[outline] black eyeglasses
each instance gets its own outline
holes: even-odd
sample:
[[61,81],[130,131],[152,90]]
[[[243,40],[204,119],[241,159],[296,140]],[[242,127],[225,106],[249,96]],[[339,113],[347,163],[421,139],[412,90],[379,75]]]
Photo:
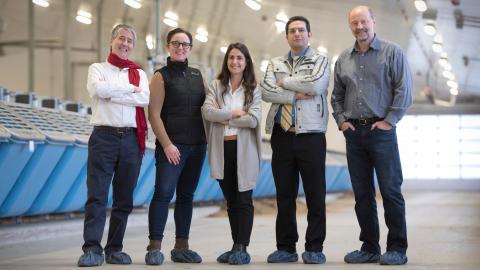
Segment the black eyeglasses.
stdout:
[[173,46],[175,48],[179,48],[181,44],[181,46],[185,49],[188,49],[192,47],[192,44],[190,43],[184,42],[172,41],[168,43]]

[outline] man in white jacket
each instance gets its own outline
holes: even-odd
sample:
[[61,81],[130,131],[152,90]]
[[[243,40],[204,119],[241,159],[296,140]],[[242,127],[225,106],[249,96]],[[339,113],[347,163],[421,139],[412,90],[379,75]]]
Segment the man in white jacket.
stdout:
[[296,199],[298,194],[299,180],[299,172],[301,176],[308,208],[308,223],[305,242],[305,252],[301,255],[305,264],[324,264],[326,260],[322,251],[326,233],[325,200],[325,167],[326,145],[325,133],[327,128],[328,110],[326,98],[329,79],[329,62],[326,56],[321,55],[310,48],[308,44],[312,34],[309,22],[304,16],[294,16],[286,23],[286,36],[290,49],[287,55],[274,58],[270,61],[261,85],[263,100],[272,104],[266,120],[266,132],[271,133],[272,161],[272,171],[276,187],[278,212],[276,222],[276,234],[277,250],[268,256],[267,262],[274,263],[293,262],[297,261],[296,244],[298,237],[296,221]]

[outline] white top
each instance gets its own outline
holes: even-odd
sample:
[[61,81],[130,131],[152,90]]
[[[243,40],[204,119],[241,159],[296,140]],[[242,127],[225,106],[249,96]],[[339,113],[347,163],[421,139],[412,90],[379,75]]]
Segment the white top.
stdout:
[[147,76],[144,71],[139,69],[140,79],[139,87],[142,89],[139,93],[134,93],[134,85],[129,83],[128,72],[128,68],[121,69],[107,62],[90,64],[88,74],[87,89],[92,100],[92,116],[89,124],[97,126],[101,125],[117,127],[136,127],[136,111],[135,106],[144,107],[148,106],[150,93]]
[[[224,97],[224,109],[228,111],[231,111],[236,109],[240,110],[243,109],[244,103],[245,101],[244,88],[242,84],[234,91],[232,91],[232,89],[231,82],[230,81],[226,93]],[[225,127],[224,136],[228,136],[237,135],[238,131],[238,128],[232,127],[228,126],[230,125],[225,125]]]

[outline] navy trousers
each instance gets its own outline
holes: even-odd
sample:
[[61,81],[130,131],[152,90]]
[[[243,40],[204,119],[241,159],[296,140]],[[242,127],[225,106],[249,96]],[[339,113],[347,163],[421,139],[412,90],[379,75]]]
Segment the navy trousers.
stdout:
[[396,251],[405,254],[407,247],[407,234],[405,214],[405,203],[401,191],[401,186],[403,179],[395,128],[388,130],[375,129],[370,131],[372,125],[355,125],[355,131],[348,129],[343,133],[346,139],[347,161],[355,198],[355,208],[357,219],[361,229],[360,238],[363,243],[362,250],[377,254],[381,253],[379,242],[379,226],[375,196],[374,170],[377,176],[378,183],[383,202],[385,217],[385,222],[389,230],[387,237],[387,251]]
[[121,251],[123,247],[123,240],[129,214],[131,213],[133,206],[133,192],[137,182],[142,160],[142,156],[140,152],[135,129],[121,133],[106,130],[94,129],[90,137],[88,145],[87,178],[87,187],[88,197],[85,206],[84,235],[84,244],[82,248],[84,252],[91,250],[97,253],[102,253],[103,249],[101,244],[106,218],[106,210],[110,183],[112,183],[113,199],[107,243],[105,247],[105,253],[117,251]]

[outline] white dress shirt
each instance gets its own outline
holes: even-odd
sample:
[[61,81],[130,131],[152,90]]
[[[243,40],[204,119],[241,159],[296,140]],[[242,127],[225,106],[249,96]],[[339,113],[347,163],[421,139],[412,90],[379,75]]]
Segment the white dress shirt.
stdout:
[[[228,111],[237,110],[242,110],[244,106],[245,98],[244,92],[244,88],[242,84],[240,84],[239,88],[234,91],[232,91],[232,87],[230,81],[228,87],[228,88],[226,93],[224,97],[224,109]],[[227,125],[225,125],[225,129],[224,136],[226,136],[237,135],[238,131],[238,129],[234,127],[231,127]]]
[[136,111],[135,106],[144,107],[148,106],[149,100],[149,88],[147,76],[144,71],[139,69],[140,79],[139,87],[141,91],[134,94],[134,85],[129,83],[128,72],[127,68],[121,69],[107,62],[90,64],[88,74],[87,89],[92,100],[92,116],[89,124],[96,126],[103,125],[117,127],[136,127]]

